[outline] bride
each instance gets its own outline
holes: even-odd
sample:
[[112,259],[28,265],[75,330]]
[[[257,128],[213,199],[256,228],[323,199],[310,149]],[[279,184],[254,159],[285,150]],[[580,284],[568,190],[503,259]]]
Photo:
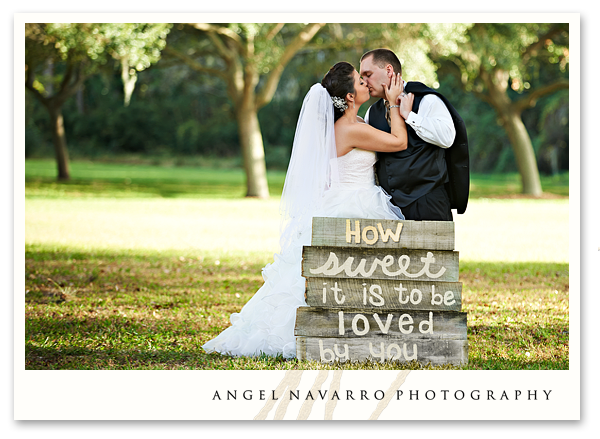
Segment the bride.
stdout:
[[[333,66],[320,83],[313,85],[304,100],[297,125],[290,162],[287,172],[280,206],[281,222],[280,253],[274,255],[274,262],[263,268],[264,284],[239,312],[230,316],[231,325],[215,338],[203,345],[204,351],[239,356],[256,356],[262,354],[292,358],[296,356],[296,344],[294,334],[296,308],[305,305],[305,280],[301,275],[302,247],[310,245],[312,217],[370,218],[377,219],[405,219],[399,208],[391,204],[390,197],[380,187],[375,185],[374,170],[376,151],[391,152],[407,149],[406,127],[397,105],[390,107],[391,134],[376,129],[368,125],[357,115],[359,107],[371,97],[366,84],[351,64],[341,61]],[[412,106],[413,95],[402,93],[402,77],[393,75],[389,84],[382,84],[387,101],[394,104],[405,99]]]

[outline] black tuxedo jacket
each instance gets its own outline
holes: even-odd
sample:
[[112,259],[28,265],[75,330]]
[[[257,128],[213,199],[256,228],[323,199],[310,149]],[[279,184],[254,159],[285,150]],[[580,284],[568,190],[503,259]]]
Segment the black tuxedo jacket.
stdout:
[[[392,197],[392,201],[401,208],[411,203],[442,185],[446,186],[452,209],[456,209],[459,214],[464,213],[467,207],[469,191],[469,166],[467,133],[464,122],[456,110],[443,95],[419,82],[408,82],[404,90],[415,95],[412,111],[417,113],[422,99],[426,94],[434,94],[442,100],[450,112],[456,131],[455,141],[450,148],[445,149],[429,143],[420,138],[412,127],[407,124],[408,146],[407,150],[391,153],[378,153],[377,171],[379,183]],[[384,101],[381,99],[369,108],[369,124],[383,131],[390,132],[390,128],[386,120]]]

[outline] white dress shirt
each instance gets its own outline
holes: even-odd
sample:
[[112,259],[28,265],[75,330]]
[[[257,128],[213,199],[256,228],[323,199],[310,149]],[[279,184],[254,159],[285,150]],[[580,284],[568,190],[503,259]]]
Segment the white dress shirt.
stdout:
[[[450,114],[444,102],[437,96],[433,94],[426,94],[421,101],[417,114],[411,111],[405,122],[413,128],[419,137],[425,141],[443,148],[449,148],[454,141],[456,134],[455,127]],[[370,108],[368,109],[364,119],[368,124]]]

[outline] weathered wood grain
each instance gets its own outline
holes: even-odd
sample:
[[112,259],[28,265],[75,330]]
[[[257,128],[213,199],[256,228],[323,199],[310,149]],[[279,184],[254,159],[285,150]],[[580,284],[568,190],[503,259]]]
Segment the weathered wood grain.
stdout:
[[314,360],[322,362],[345,361],[355,362],[370,359],[381,362],[388,361],[395,361],[406,362],[415,360],[423,364],[430,363],[434,365],[449,364],[460,365],[468,363],[468,347],[467,340],[418,340],[370,338],[334,338],[312,337],[296,337],[297,355],[298,360]]
[[312,277],[329,277],[410,280],[458,282],[459,266],[459,253],[454,251],[434,251],[390,248],[382,249],[313,246],[303,246],[302,274],[305,278]]
[[301,307],[297,309],[295,332],[295,336],[322,337],[359,338],[363,339],[376,337],[391,338],[402,338],[407,340],[426,339],[442,339],[447,340],[454,339],[467,340],[467,313],[449,311],[443,312],[403,310],[376,312],[369,310],[340,310],[309,307]]
[[306,280],[306,291],[305,296],[307,304],[312,307],[337,308],[345,309],[352,308],[384,310],[397,309],[447,311],[461,311],[462,283],[456,282],[421,281],[403,280],[367,279],[309,277]]
[[402,248],[440,250],[454,250],[455,241],[454,222],[450,221],[403,221],[348,218],[336,218],[314,217],[312,224],[312,246],[319,246],[359,247],[372,248]]

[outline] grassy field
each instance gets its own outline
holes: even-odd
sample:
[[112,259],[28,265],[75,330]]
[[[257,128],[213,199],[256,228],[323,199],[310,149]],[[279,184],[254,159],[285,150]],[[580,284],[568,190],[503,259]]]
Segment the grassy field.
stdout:
[[[260,271],[278,249],[278,199],[285,174],[278,172],[269,174],[272,200],[243,199],[244,179],[240,170],[81,163],[72,164],[73,182],[59,184],[53,180],[54,168],[51,161],[26,161],[25,239],[26,255],[25,301],[26,369],[375,369],[422,368],[417,364],[374,363],[331,365],[270,357],[238,358],[203,353],[201,345],[227,327],[229,314],[238,311],[262,284]],[[456,247],[461,257],[460,280],[463,284],[463,309],[468,315],[469,363],[464,369],[569,369],[569,290],[568,233],[556,233],[568,227],[568,176],[543,183],[554,194],[542,200],[520,199],[510,176],[473,177],[473,196],[466,215],[456,216]]]
[[[85,161],[73,162],[71,167],[72,181],[68,183],[55,183],[56,165],[52,160],[28,160],[25,169],[27,197],[49,197],[53,198],[67,196],[73,197],[150,198],[162,197],[169,198],[192,198],[235,199],[245,195],[245,178],[240,169],[230,168],[221,168],[215,163],[211,167],[179,166],[159,166],[147,164],[137,164],[101,163]],[[520,198],[520,178],[518,174],[494,174],[488,175],[472,174],[470,199],[485,198]],[[569,174],[562,174],[557,176],[542,176],[542,184],[547,198],[569,197]],[[285,171],[269,171],[269,186],[272,196],[280,196],[285,178]]]

